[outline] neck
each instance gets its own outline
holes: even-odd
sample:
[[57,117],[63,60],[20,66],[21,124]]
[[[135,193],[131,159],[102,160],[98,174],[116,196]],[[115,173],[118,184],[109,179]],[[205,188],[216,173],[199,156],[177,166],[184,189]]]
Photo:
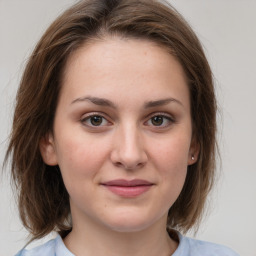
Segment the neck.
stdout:
[[85,222],[83,226],[80,221],[78,226],[73,219],[73,228],[71,232],[64,240],[64,242],[69,250],[77,256],[89,256],[94,255],[101,256],[105,255],[112,256],[121,256],[119,255],[128,256],[153,256],[157,255],[162,256],[171,256],[179,244],[170,238],[166,230],[166,221],[163,219],[149,227],[138,231],[126,232],[122,232],[116,231],[102,225],[95,223],[91,220]]

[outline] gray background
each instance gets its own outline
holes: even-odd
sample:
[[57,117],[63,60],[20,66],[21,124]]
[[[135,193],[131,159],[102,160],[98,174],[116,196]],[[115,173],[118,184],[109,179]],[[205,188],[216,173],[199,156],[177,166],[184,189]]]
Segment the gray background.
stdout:
[[[196,236],[197,238],[227,245],[233,248],[244,256],[256,256],[256,169],[255,165],[256,153],[256,30],[256,0],[169,0],[173,5],[185,16],[200,38],[204,46],[215,76],[218,98],[220,107],[219,124],[219,138],[222,160],[222,168],[219,168],[219,182],[209,200],[210,207],[207,216]],[[15,92],[27,58],[33,47],[43,32],[58,14],[75,1],[69,0],[0,0],[0,135],[0,161],[2,162],[11,125]],[[21,226],[7,176],[3,175],[1,179],[0,186],[0,256],[14,255],[25,243],[27,233]]]

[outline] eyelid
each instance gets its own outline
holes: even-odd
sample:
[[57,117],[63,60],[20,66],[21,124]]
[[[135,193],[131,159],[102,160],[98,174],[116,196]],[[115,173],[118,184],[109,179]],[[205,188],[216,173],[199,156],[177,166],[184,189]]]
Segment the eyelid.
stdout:
[[146,118],[147,120],[155,116],[162,116],[167,118],[174,122],[175,122],[175,117],[174,119],[173,115],[170,114],[165,112],[156,112],[149,114]]
[[[80,121],[84,126],[95,129],[95,128],[98,129],[103,128],[110,125],[111,124],[113,123],[108,120],[110,119],[105,113],[99,112],[90,112],[85,114],[80,118]],[[106,125],[102,125],[96,126],[85,124],[86,121],[92,117],[94,116],[99,116],[106,120],[108,124]]]
[[[111,118],[106,114],[102,112],[91,112],[84,114],[80,119],[81,124],[89,128],[96,129],[100,129],[105,128],[108,126],[113,125],[113,122],[110,121]],[[157,129],[162,129],[167,128],[176,122],[175,118],[171,114],[164,112],[155,112],[148,115],[147,116],[144,121],[143,124],[147,126],[151,126]],[[168,124],[164,126],[160,125],[161,126],[148,125],[147,122],[149,122],[149,120],[156,116],[160,116],[167,119],[169,123]],[[106,120],[107,124],[96,126],[86,124],[85,122],[93,116],[99,116]]]
[[146,121],[143,123],[145,124],[150,121],[153,117],[158,116],[164,117],[164,118],[168,119],[169,123],[168,125],[162,126],[147,125],[147,126],[151,126],[157,129],[162,129],[167,128],[176,122],[175,118],[173,117],[174,116],[165,112],[154,112],[147,116]]

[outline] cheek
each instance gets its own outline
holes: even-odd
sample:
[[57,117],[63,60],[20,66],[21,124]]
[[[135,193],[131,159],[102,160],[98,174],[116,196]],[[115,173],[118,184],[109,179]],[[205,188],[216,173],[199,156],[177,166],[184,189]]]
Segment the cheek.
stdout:
[[186,136],[179,136],[181,137],[175,136],[177,137],[167,138],[158,142],[157,146],[151,149],[151,154],[156,170],[160,171],[160,176],[163,182],[166,180],[170,182],[173,187],[180,188],[183,184],[185,180],[187,172],[187,165],[190,143],[190,138]]
[[158,183],[159,193],[156,205],[159,209],[163,209],[163,213],[166,213],[175,202],[180,194],[182,189],[183,188],[187,173],[187,160],[189,149],[189,139],[186,135],[179,137],[166,137],[165,139],[158,141],[155,147],[151,147],[151,157],[154,168],[158,173]]
[[82,138],[81,136],[77,136],[77,138],[73,136],[72,139],[60,140],[62,145],[58,145],[57,155],[58,159],[59,166],[61,170],[64,179],[70,183],[79,182],[86,178],[95,176],[100,169],[105,159],[107,150],[101,142],[97,140],[92,140],[88,137],[89,138]]
[[151,148],[151,154],[155,156],[154,158],[155,158],[159,159],[158,163],[164,163],[173,166],[177,165],[177,167],[181,165],[186,166],[187,166],[187,162],[189,153],[190,145],[190,137],[186,136],[171,136],[173,137],[166,138],[158,142],[156,146]]

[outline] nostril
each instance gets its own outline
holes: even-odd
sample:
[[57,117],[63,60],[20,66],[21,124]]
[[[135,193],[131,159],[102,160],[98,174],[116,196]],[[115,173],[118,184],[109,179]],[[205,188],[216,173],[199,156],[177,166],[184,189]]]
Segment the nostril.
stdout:
[[115,165],[118,167],[120,167],[124,165],[120,162],[116,162]]
[[142,146],[137,144],[131,140],[129,140],[129,144],[125,143],[115,145],[115,146],[111,152],[110,156],[110,160],[114,166],[128,170],[131,170],[141,168],[147,163],[148,159],[148,157]]
[[131,170],[143,167],[143,166],[146,164],[141,162],[133,165],[128,165],[121,162],[116,162],[115,164],[114,162],[115,166],[120,167],[127,170]]

